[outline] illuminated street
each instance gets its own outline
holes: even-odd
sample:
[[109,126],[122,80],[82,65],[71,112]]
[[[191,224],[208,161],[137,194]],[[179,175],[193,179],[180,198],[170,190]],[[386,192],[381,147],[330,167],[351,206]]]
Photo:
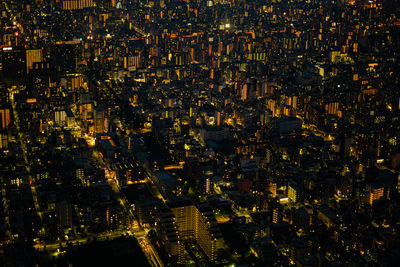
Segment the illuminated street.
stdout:
[[0,5],[0,266],[153,266],[270,266],[274,267],[397,266],[400,255],[400,75],[400,0],[342,0],[338,1],[224,0],[1,0]]

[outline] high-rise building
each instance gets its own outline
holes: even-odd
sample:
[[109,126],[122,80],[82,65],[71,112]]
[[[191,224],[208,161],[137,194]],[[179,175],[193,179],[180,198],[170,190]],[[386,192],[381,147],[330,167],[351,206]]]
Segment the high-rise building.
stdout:
[[9,108],[0,108],[0,129],[6,129],[9,125],[11,121],[10,110]]
[[26,51],[26,68],[27,74],[33,67],[34,63],[43,61],[43,54],[41,49],[29,49],[27,50]]
[[94,7],[94,5],[93,0],[63,0],[62,3],[62,9],[67,10],[75,10],[82,9],[90,7]]
[[206,177],[205,179],[204,177],[203,184],[203,192],[206,194],[212,194],[213,192],[213,182],[211,178],[212,177]]
[[106,113],[104,109],[100,108],[95,108],[94,113],[94,120],[95,132],[98,133],[102,133],[107,132],[107,128],[108,124],[107,122]]
[[77,179],[78,179],[82,181],[83,181],[85,177],[84,170],[83,168],[77,168],[75,174]]
[[70,228],[72,227],[72,205],[66,201],[63,201],[56,204],[56,213],[58,224],[58,225],[61,229]]
[[159,213],[157,222],[157,226],[159,230],[160,236],[160,241],[166,251],[173,256],[177,257],[178,262],[184,262],[185,259],[184,254],[184,245],[183,247],[178,234],[178,231],[174,215],[168,207],[159,209]]
[[57,44],[54,49],[52,57],[55,58],[56,65],[58,70],[68,72],[70,73],[75,71],[78,61],[78,46],[75,44]]
[[216,257],[216,251],[222,244],[222,235],[218,226],[217,222],[211,209],[207,204],[203,204],[196,206],[190,201],[180,197],[168,200],[167,204],[175,216],[175,220],[178,230],[180,238],[184,243],[186,240],[196,241],[203,251],[212,262]]
[[300,195],[300,188],[293,184],[289,184],[291,185],[288,185],[288,197],[291,202],[295,203],[299,201]]
[[271,219],[272,223],[277,224],[281,223],[282,217],[283,208],[281,204],[278,202],[273,202],[271,206],[272,219],[271,217]]
[[2,50],[2,62],[3,76],[6,78],[22,78],[20,77],[26,75],[26,52],[25,48],[21,47],[4,47]]
[[366,199],[365,203],[366,202],[371,205],[375,202],[380,200],[381,199],[389,199],[389,194],[390,192],[389,187],[382,183],[373,183],[366,186],[366,192],[367,190]]
[[273,181],[270,181],[267,186],[268,190],[271,194],[272,197],[276,197],[277,193],[277,183]]

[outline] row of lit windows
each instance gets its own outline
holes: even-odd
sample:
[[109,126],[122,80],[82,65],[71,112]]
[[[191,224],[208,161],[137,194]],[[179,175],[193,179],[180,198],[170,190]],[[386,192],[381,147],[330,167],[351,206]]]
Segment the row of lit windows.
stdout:
[[64,0],[63,3],[63,7],[61,7],[65,10],[70,10],[81,9],[89,7],[93,7],[93,0]]

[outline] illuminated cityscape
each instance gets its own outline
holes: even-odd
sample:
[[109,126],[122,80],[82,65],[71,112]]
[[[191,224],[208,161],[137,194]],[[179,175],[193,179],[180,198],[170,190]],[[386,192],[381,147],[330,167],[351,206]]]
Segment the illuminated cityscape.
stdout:
[[0,266],[288,266],[311,267],[330,266],[397,266],[400,247],[400,0],[54,0],[1,0],[0,5]]

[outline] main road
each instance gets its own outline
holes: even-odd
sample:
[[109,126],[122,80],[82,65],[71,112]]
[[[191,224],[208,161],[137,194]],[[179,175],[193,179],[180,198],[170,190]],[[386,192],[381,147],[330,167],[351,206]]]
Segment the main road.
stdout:
[[[147,229],[142,229],[138,226],[134,227],[131,227],[134,236],[137,240],[142,250],[151,266],[156,267],[163,267],[164,265],[158,254],[147,237]],[[107,176],[106,178],[114,193],[118,201],[124,209],[127,216],[129,216],[131,222],[137,221],[132,209],[131,205],[122,191],[115,179],[115,177],[111,177]],[[102,168],[109,168],[108,164],[101,158],[95,147],[93,147],[93,156],[96,161],[98,161]]]
[[28,139],[27,138],[24,133],[21,129],[20,124],[20,122],[17,109],[16,104],[14,100],[13,89],[15,88],[11,88],[11,90],[9,90],[9,98],[12,108],[12,110],[14,118],[14,123],[16,127],[20,144],[20,148],[21,148],[23,154],[24,164],[26,169],[29,182],[31,189],[34,205],[37,213],[42,220],[42,212],[40,211],[40,207],[37,193],[34,181],[30,173],[30,164],[28,159],[26,143],[24,142]]
[[101,241],[106,240],[110,240],[121,237],[123,235],[132,235],[131,231],[127,230],[115,230],[115,231],[98,234],[86,237],[77,238],[66,241],[62,241],[50,243],[42,243],[40,242],[34,245],[34,249],[35,248],[39,250],[44,250],[45,248],[47,252],[53,253],[57,251],[62,249],[62,247],[66,247],[70,244],[74,245],[75,244],[80,244],[88,242],[89,240],[93,240],[94,236],[97,240]]

